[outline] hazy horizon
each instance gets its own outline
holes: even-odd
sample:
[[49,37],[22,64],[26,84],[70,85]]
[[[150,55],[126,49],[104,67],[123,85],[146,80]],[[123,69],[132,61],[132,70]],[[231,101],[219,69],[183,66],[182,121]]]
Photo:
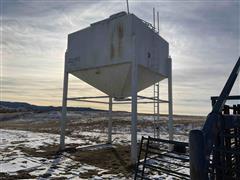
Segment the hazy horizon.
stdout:
[[[122,0],[108,1],[104,0],[94,1],[63,1],[59,0],[53,1],[19,0],[0,0],[1,6],[1,100],[6,101],[15,101],[26,102],[38,105],[46,105],[61,106],[63,78],[64,54],[66,50],[68,34],[86,27],[92,23],[101,20],[121,11],[126,11],[126,1]],[[207,115],[211,108],[210,96],[217,96],[221,91],[228,77],[240,54],[240,1],[155,1],[129,0],[130,12],[147,21],[152,23],[152,10],[153,6],[160,15],[160,35],[169,42],[170,54],[173,60],[173,84],[174,114]],[[95,96],[104,94],[89,85],[70,75],[69,92],[69,97],[78,96]],[[92,107],[90,108],[106,109],[107,105],[100,105],[84,103],[73,103],[69,101],[69,106]],[[152,113],[152,105],[139,105],[139,113]],[[162,99],[166,99],[167,92],[166,79],[161,84],[161,95]],[[239,76],[232,91],[232,94],[240,94],[240,79]],[[152,97],[152,87],[150,87],[139,94]],[[114,105],[114,109],[121,110],[130,110],[130,106],[124,107],[122,105],[117,108]],[[162,106],[161,113],[166,113],[167,105]]]

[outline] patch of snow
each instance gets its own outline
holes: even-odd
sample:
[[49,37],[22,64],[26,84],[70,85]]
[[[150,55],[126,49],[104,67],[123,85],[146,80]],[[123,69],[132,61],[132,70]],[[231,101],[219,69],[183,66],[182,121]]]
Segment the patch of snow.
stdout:
[[[45,146],[48,144],[54,143],[54,138],[59,138],[59,136],[53,134],[43,133],[36,133],[27,131],[7,130],[0,130],[2,139],[1,140],[1,149],[0,153],[1,161],[0,160],[1,165],[0,172],[4,173],[8,173],[10,175],[17,175],[19,170],[24,170],[28,171],[30,175],[35,176],[42,180],[49,179],[59,178],[74,179],[81,179],[80,177],[81,175],[93,170],[97,172],[96,176],[92,179],[114,179],[111,177],[116,177],[115,179],[122,179],[117,175],[106,174],[109,170],[99,168],[91,165],[85,164],[81,164],[80,162],[73,160],[70,154],[66,153],[66,152],[52,159],[43,158],[39,157],[31,157],[24,153],[20,150],[15,148],[20,145],[30,148],[40,148],[40,146]],[[76,143],[76,141],[76,139],[68,138],[66,143]],[[78,142],[82,143],[85,141],[77,141]],[[51,140],[46,140],[49,138]]]
[[[91,178],[94,179],[114,179],[119,180],[128,179],[122,174],[110,174],[108,169],[102,169],[86,164],[82,164],[74,160],[74,157],[67,153],[63,153],[63,155],[52,159],[39,158],[35,157],[30,157],[22,152],[16,147],[24,147],[37,150],[35,152],[43,152],[40,147],[46,147],[50,145],[58,145],[59,143],[60,136],[56,134],[29,132],[31,131],[10,130],[0,129],[0,160],[1,165],[0,172],[6,172],[13,175],[18,173],[16,172],[20,170],[30,170],[30,175],[40,177],[37,179],[45,179],[62,177],[68,179],[80,179],[81,174],[85,174],[89,171],[95,170],[97,174]],[[107,129],[102,129],[96,129],[93,131],[76,130],[71,132],[71,137],[66,136],[65,140],[66,144],[75,144],[79,146],[77,148],[94,149],[91,145],[96,145],[95,149],[103,148],[99,145],[95,144],[104,143],[107,141]],[[118,127],[113,127],[113,136],[112,134],[113,144],[130,144],[131,140],[130,127],[120,126]],[[177,125],[174,129],[175,131],[174,140],[187,142],[188,138],[187,133],[193,126]],[[80,116],[86,116],[90,118],[85,117],[85,121],[93,121],[92,117],[99,117],[99,113],[92,114],[87,112],[84,113],[70,113],[68,117],[73,121],[78,120]],[[38,120],[42,120],[59,119],[59,113],[50,112],[52,113],[38,114],[31,120],[38,123]],[[142,136],[153,136],[153,129],[148,126],[142,129],[138,129],[138,141],[140,141]],[[153,174],[150,179],[169,180],[173,179],[172,176]],[[160,126],[160,137],[163,139],[168,139],[168,128]],[[152,117],[144,118],[140,121],[148,121],[152,120]],[[189,173],[184,168],[178,171],[185,173]],[[42,175],[50,175],[46,178]],[[86,147],[87,143],[91,147]]]
[[95,176],[91,179],[96,180],[102,180],[104,178],[97,176]]
[[[10,130],[0,129],[1,138],[0,141],[0,149],[2,149],[6,147],[8,147],[15,144],[31,148],[33,148],[37,149],[42,146],[46,146],[50,145],[57,144],[59,143],[60,135],[47,133],[39,133],[28,131],[14,130]],[[73,144],[71,143],[78,144],[83,144],[87,143],[85,141],[80,139],[81,138],[71,138],[67,136],[66,135],[65,140],[66,144]]]
[[31,159],[24,157],[18,157],[20,158],[16,158],[7,162],[1,162],[1,165],[0,172],[5,173],[12,173],[22,170],[26,170],[39,167],[41,166],[41,163],[35,162],[37,161],[32,161]]

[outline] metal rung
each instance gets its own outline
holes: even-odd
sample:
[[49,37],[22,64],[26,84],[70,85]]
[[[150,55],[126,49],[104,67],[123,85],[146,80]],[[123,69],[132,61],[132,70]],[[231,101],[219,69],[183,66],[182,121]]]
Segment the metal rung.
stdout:
[[[156,171],[160,173],[162,173],[170,175],[178,179],[190,179],[190,175],[186,172],[179,172],[176,170],[185,169],[189,170],[189,158],[188,154],[178,153],[180,154],[173,154],[175,153],[168,150],[168,146],[171,144],[175,144],[180,145],[187,147],[188,143],[181,142],[175,141],[171,141],[163,139],[148,137],[147,139],[147,143],[144,144],[146,145],[142,145],[143,141],[143,138],[141,141],[141,148],[139,152],[139,158],[141,157],[141,153],[145,154],[144,159],[144,161],[141,161],[141,164],[139,159],[138,160],[136,172],[135,175],[135,179],[138,178],[144,179],[149,177],[149,170]],[[149,164],[149,162],[157,163],[155,164]],[[147,169],[148,170],[144,171],[146,167]],[[141,168],[137,168],[140,166],[141,166]],[[140,171],[141,175],[139,176]],[[165,165],[168,164],[169,166]],[[156,145],[158,146],[153,146]]]
[[224,153],[231,154],[240,155],[240,149],[238,148],[236,149],[237,148],[233,148],[235,149],[237,150],[230,150],[219,148],[215,148],[217,147],[213,148],[214,151],[223,152]]
[[153,166],[155,165],[145,164],[146,167],[153,169],[159,172],[163,171],[164,173],[174,176],[178,178],[189,179],[190,177],[190,175],[185,174],[177,172],[178,171],[172,171],[174,170],[166,169],[161,167]]
[[190,166],[186,166],[186,165],[173,162],[167,161],[164,160],[158,157],[155,158],[149,158],[151,159],[163,162],[164,163],[172,164],[173,165],[180,166],[186,168],[188,168],[189,170]]
[[229,134],[225,133],[227,134],[223,133],[225,134],[220,134],[221,137],[234,138],[240,138],[240,133],[239,135],[233,134]]
[[188,162],[189,160],[190,159],[179,157],[178,157],[167,154],[157,153],[159,152],[148,151],[149,153],[154,154],[158,154],[160,156],[164,156],[169,158],[176,159],[180,160],[184,162]]

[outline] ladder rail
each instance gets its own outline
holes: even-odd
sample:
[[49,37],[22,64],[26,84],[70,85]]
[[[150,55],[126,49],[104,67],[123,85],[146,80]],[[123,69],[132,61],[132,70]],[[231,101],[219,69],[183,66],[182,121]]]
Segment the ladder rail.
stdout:
[[160,138],[159,126],[160,120],[160,111],[159,104],[160,106],[159,99],[160,99],[159,94],[159,82],[158,82],[154,84],[153,95],[154,100],[153,103],[153,110],[154,108],[153,112],[154,128],[154,137]]

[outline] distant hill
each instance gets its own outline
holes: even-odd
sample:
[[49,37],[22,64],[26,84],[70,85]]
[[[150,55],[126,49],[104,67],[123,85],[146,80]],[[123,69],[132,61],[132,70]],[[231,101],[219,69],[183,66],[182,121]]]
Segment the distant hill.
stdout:
[[[0,112],[19,112],[32,111],[37,112],[54,111],[61,111],[62,107],[58,106],[41,106],[33,105],[28,103],[22,102],[16,102],[0,101]],[[68,111],[104,111],[102,110],[89,108],[75,107],[67,107]]]

